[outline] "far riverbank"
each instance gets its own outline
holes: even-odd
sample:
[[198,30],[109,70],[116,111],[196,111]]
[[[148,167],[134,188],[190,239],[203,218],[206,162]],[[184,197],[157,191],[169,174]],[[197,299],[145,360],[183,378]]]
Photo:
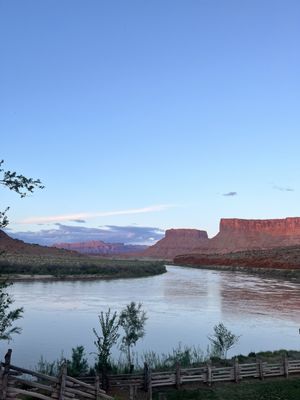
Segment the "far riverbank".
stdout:
[[11,254],[6,253],[0,257],[0,268],[1,272],[0,279],[7,279],[15,281],[49,281],[56,280],[102,280],[126,278],[134,278],[152,276],[158,275],[166,272],[166,268],[164,262],[151,260],[151,261],[98,258],[94,257],[59,257]]
[[195,268],[220,270],[225,271],[236,271],[259,275],[267,277],[292,280],[292,281],[300,282],[300,246],[290,246],[288,247],[280,247],[263,250],[259,249],[220,254],[189,254],[176,256],[173,264]]
[[[177,263],[178,266],[199,269],[207,270],[224,271],[236,272],[243,273],[249,275],[257,275],[263,278],[268,278],[281,279],[298,283],[300,283],[300,270],[296,269],[287,269],[269,268],[265,268],[249,267],[241,266],[219,265],[194,265],[186,263],[187,264],[181,264]],[[170,262],[169,265],[173,265]]]

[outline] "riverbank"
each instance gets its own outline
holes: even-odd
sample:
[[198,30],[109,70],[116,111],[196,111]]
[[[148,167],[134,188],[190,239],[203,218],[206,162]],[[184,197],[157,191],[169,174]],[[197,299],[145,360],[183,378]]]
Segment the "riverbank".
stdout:
[[300,283],[300,270],[296,269],[292,269],[288,270],[289,269],[261,268],[249,267],[239,266],[217,265],[218,264],[208,265],[195,265],[187,263],[183,264],[176,263],[177,266],[193,268],[198,269],[208,270],[225,271],[235,272],[236,271],[244,273],[250,275],[257,275],[266,278],[282,279],[298,283]]
[[37,281],[41,280],[45,281],[56,280],[80,280],[113,279],[143,277],[158,275],[167,272],[164,263],[155,261],[148,261],[100,258],[83,256],[73,257],[60,256],[62,257],[30,255],[18,255],[6,253],[0,257],[0,266],[1,272],[0,279],[7,279],[15,281]]
[[252,250],[221,254],[188,254],[174,257],[174,265],[186,266],[196,268],[209,269],[213,269],[225,271],[238,271],[250,274],[258,274],[265,277],[280,278],[300,282],[300,246],[292,246],[265,250]]

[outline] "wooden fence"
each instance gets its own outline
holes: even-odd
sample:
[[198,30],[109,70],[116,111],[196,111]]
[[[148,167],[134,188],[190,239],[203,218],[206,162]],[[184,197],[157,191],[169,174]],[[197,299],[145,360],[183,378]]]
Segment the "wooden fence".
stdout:
[[263,380],[263,378],[284,376],[287,377],[291,374],[300,374],[300,360],[289,360],[284,356],[280,362],[273,363],[269,363],[258,360],[254,363],[240,364],[236,358],[232,366],[224,367],[218,367],[214,366],[209,363],[205,366],[194,368],[182,368],[177,364],[176,369],[172,371],[153,372],[148,368],[147,364],[145,364],[143,373],[135,374],[111,375],[108,378],[110,388],[117,387],[127,387],[129,390],[129,399],[133,400],[141,398],[137,394],[139,389],[146,392],[148,400],[152,399],[152,390],[169,386],[173,386],[178,389],[183,385],[189,383],[199,383],[211,385],[215,382],[238,382],[245,379],[257,378]]
[[[300,374],[300,360],[289,360],[284,356],[280,362],[269,363],[258,360],[254,363],[239,364],[237,358],[232,366],[224,367],[217,367],[210,364],[195,368],[181,368],[178,363],[174,371],[152,372],[146,363],[143,372],[135,374],[109,375],[107,379],[110,388],[125,388],[129,390],[129,400],[138,400],[142,398],[152,399],[152,390],[172,386],[179,388],[186,383],[199,383],[211,385],[215,382],[238,382],[243,379],[255,378],[262,379],[270,377],[287,376],[294,374]],[[101,389],[99,376],[87,378],[74,378],[67,375],[67,365],[63,364],[58,377],[50,376],[37,372],[11,365],[11,349],[5,355],[5,362],[0,364],[0,400],[18,400],[25,396],[45,400],[114,400]]]
[[5,356],[5,362],[0,365],[0,400],[19,400],[19,396],[23,397],[26,396],[44,400],[113,400],[113,398],[107,395],[104,390],[100,389],[99,377],[94,378],[94,383],[92,385],[67,375],[67,367],[66,363],[62,364],[59,377],[50,376],[26,369],[15,366],[11,364],[11,348]]

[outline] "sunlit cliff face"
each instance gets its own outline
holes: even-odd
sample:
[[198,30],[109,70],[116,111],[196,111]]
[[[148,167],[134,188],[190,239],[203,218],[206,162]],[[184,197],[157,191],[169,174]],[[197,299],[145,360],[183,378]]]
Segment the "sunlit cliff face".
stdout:
[[266,249],[296,245],[300,245],[300,218],[293,218],[279,219],[257,220],[233,219],[221,219],[220,224],[220,231],[215,237],[208,239],[206,232],[193,229],[173,229],[166,231],[165,237],[143,253],[148,257],[170,259],[182,254],[197,253],[209,254],[216,253],[225,253],[256,249]]

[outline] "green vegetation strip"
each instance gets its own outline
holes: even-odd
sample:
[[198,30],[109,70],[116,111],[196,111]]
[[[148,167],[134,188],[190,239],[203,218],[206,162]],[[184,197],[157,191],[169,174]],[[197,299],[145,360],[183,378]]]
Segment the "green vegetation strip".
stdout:
[[111,278],[134,277],[150,276],[160,274],[166,272],[165,264],[161,262],[151,261],[103,259],[93,257],[64,257],[42,256],[23,255],[21,256],[6,254],[0,258],[0,262],[1,278],[14,275],[23,275],[27,277],[33,276],[46,275],[58,278],[77,277],[96,277]]
[[[177,391],[173,390],[165,393],[165,400],[240,400],[238,399],[246,400],[291,400],[300,399],[300,378],[290,378],[288,379],[271,379],[267,381],[251,381],[235,384],[234,383],[208,388],[204,387],[196,390],[181,390]],[[157,392],[154,397],[155,400],[159,398]]]

